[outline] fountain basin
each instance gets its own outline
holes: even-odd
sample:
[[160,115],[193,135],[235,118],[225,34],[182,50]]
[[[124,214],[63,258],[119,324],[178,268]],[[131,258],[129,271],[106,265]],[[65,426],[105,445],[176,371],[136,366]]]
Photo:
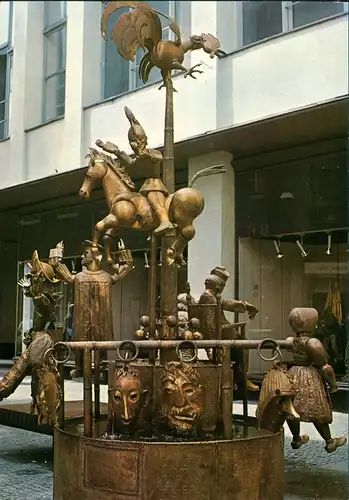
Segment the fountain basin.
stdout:
[[71,424],[66,431],[55,427],[54,434],[54,500],[282,500],[284,487],[284,442],[283,431],[275,434],[255,431],[255,419],[250,417],[247,437],[238,436],[232,440],[167,442],[129,441],[106,440],[95,437],[91,439],[81,435],[81,423],[76,422],[76,432]]

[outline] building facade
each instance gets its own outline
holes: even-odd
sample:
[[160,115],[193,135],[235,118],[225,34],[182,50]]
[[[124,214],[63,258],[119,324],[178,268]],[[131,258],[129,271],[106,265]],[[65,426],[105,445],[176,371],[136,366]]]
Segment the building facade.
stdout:
[[[331,255],[333,265],[326,275],[327,282],[346,256],[348,230],[344,190],[346,145],[346,114],[348,91],[348,20],[346,2],[236,1],[156,1],[156,8],[176,18],[185,37],[204,32],[217,34],[227,55],[220,59],[211,59],[200,50],[186,55],[185,65],[189,67],[200,62],[204,72],[195,80],[175,75],[175,127],[176,185],[181,186],[199,169],[219,162],[227,166],[227,174],[198,181],[197,185],[205,195],[206,208],[196,223],[197,236],[189,245],[187,269],[182,271],[180,284],[188,278],[195,296],[202,291],[205,276],[215,265],[225,265],[231,274],[225,294],[257,302],[261,310],[259,317],[248,324],[248,337],[253,338],[287,336],[287,313],[293,306],[308,305],[321,298],[314,295],[323,293],[325,280],[305,294],[305,276],[318,280],[318,275],[306,274],[304,257],[297,260],[297,239],[325,252],[329,231],[333,232]],[[138,78],[139,57],[133,64],[121,59],[112,40],[104,41],[99,33],[104,1],[24,2],[0,2],[0,161],[3,166],[0,182],[0,214],[2,259],[6,263],[1,294],[0,357],[13,356],[15,331],[23,314],[14,284],[36,247],[44,258],[59,239],[65,239],[68,256],[75,258],[79,253],[79,242],[90,235],[95,222],[105,214],[103,191],[96,190],[90,203],[82,203],[76,195],[84,177],[85,155],[96,139],[109,140],[129,152],[124,105],[130,107],[147,132],[151,148],[163,145],[164,91],[159,91],[159,75],[155,70],[146,86]],[[145,237],[130,235],[125,240],[135,252],[139,272],[118,288],[115,299],[116,337],[130,337],[137,324],[120,322],[122,314],[131,303],[135,318],[146,309],[146,292],[136,292],[147,279],[144,265]],[[284,257],[275,262],[275,241],[283,243]],[[266,368],[254,357],[249,370],[256,373]],[[311,216],[307,200],[314,197],[314,185],[319,193]],[[289,289],[288,285],[300,279],[304,285]],[[168,27],[163,25],[163,38],[171,37]],[[138,183],[143,173],[131,172]],[[286,263],[288,246],[292,267]],[[311,236],[322,233],[326,240]],[[321,262],[312,251],[313,262]]]

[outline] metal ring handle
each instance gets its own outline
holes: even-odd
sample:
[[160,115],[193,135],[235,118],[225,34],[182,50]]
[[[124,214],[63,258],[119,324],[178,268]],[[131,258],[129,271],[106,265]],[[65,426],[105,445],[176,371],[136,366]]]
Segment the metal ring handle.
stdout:
[[[278,344],[274,339],[270,338],[264,338],[260,343],[257,348],[257,352],[260,358],[265,361],[270,362],[275,361],[279,356],[281,360],[282,358],[282,354]],[[274,354],[275,352],[277,353],[270,358],[265,357],[261,352],[261,351],[265,346],[265,344],[269,344],[265,347],[273,349],[272,350]],[[274,347],[270,347],[270,344],[273,344]]]
[[57,360],[53,353],[52,356],[52,357],[54,361],[58,364],[65,364],[70,359],[71,355],[71,348],[63,342],[62,341],[58,342],[53,346],[54,347],[48,349],[45,354],[45,359],[49,352],[55,353],[56,347],[63,347],[63,349],[65,349],[67,353],[66,357],[62,360]]
[[[134,361],[138,356],[139,352],[139,348],[137,344],[136,344],[132,341],[124,341],[120,343],[120,344],[117,348],[117,355],[119,359],[126,363]],[[122,356],[120,351],[127,346],[131,346],[133,348],[134,352],[134,356],[131,358],[127,358]]]
[[180,361],[182,362],[184,361],[182,357],[181,350],[182,349],[184,349],[184,346],[188,346],[187,349],[191,349],[194,350],[194,356],[190,358],[185,360],[185,362],[189,363],[194,361],[197,359],[198,355],[198,349],[196,345],[192,342],[188,340],[187,340],[180,342],[176,347],[176,353]]

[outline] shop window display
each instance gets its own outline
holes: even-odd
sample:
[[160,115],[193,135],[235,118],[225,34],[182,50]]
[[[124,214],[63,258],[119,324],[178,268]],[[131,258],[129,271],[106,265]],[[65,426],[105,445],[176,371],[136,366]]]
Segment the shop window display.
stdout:
[[[347,340],[347,321],[349,314],[348,305],[349,297],[347,281],[348,266],[347,235],[345,230],[335,230],[330,233],[324,232],[306,233],[302,235],[293,235],[262,238],[241,238],[239,244],[239,266],[240,270],[239,283],[240,295],[255,303],[260,310],[260,315],[250,324],[249,338],[263,338],[263,336],[287,338],[290,333],[288,318],[289,311],[297,304],[317,309],[320,318],[314,335],[322,341],[327,352],[329,363],[333,366],[338,380],[348,381],[349,367]],[[264,373],[267,368],[264,363],[256,358],[251,363],[252,373]],[[284,361],[291,364],[286,354]]]

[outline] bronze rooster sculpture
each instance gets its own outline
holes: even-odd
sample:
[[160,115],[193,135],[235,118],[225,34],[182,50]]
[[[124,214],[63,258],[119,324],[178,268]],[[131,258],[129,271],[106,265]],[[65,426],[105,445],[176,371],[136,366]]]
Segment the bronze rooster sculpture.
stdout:
[[[163,87],[172,70],[179,70],[184,72],[184,77],[196,78],[194,73],[203,73],[198,68],[202,63],[197,64],[188,70],[183,64],[185,52],[202,49],[212,57],[226,55],[224,51],[220,49],[220,41],[212,35],[203,33],[199,36],[191,36],[189,40],[182,42],[180,30],[174,19],[158,11],[145,2],[141,1],[117,1],[107,3],[101,21],[101,31],[104,39],[108,40],[107,29],[107,22],[111,14],[120,8],[129,8],[133,10],[122,14],[117,20],[112,31],[111,36],[115,43],[119,54],[128,61],[135,61],[137,51],[140,47],[146,52],[139,65],[139,75],[144,83],[148,82],[150,71],[155,67],[160,69],[164,82]],[[159,15],[167,19],[169,23],[169,27],[176,37],[175,41],[162,40],[162,27]]]

